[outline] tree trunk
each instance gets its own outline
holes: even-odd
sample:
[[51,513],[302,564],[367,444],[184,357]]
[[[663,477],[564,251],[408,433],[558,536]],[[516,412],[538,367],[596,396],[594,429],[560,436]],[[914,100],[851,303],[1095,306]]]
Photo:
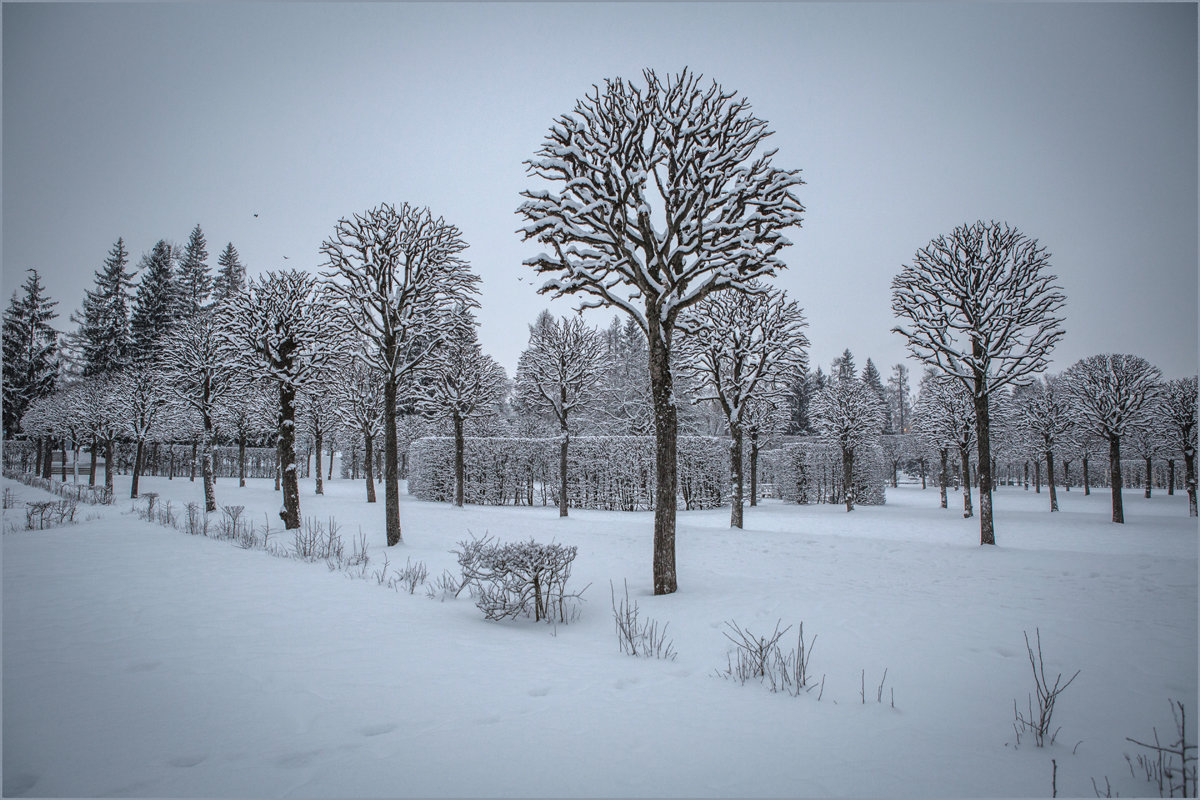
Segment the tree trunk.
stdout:
[[853,460],[854,456],[853,451],[842,447],[843,469],[843,489],[846,508],[847,512],[851,512],[854,507]]
[[190,481],[194,482],[196,477],[198,457],[198,440],[193,440],[191,450]]
[[974,512],[971,493],[971,483],[969,453],[968,447],[961,447],[959,455],[960,461],[960,472],[962,481],[963,499],[964,506],[963,517],[969,518],[974,516]]
[[367,503],[376,503],[376,496],[373,469],[373,437],[370,432],[364,430],[365,468],[365,475],[367,498]]
[[1065,491],[1069,492],[1070,490],[1070,460],[1064,460],[1063,465],[1063,482]]
[[329,442],[328,459],[328,469],[327,480],[332,480],[334,467],[335,441],[331,438]]
[[939,452],[941,469],[940,476],[940,507],[944,509],[948,507],[948,494],[947,490],[948,480],[948,448],[941,448]]
[[105,443],[105,488],[107,493],[111,496],[114,491],[115,445],[113,438],[108,438]]
[[1168,496],[1174,496],[1175,476],[1175,459],[1168,459],[1168,478],[1167,482],[1168,486],[1167,490]]
[[1050,508],[1051,512],[1056,512],[1059,510],[1055,485],[1054,468],[1054,459],[1052,450],[1045,451],[1045,457],[1047,468],[1047,482],[1050,498]]
[[561,438],[559,460],[560,478],[559,511],[560,517],[568,517],[568,459],[569,433],[564,419],[561,428]]
[[[979,484],[979,497],[981,545],[995,545],[995,540],[992,506],[992,463],[990,447],[990,412],[987,395],[983,390],[982,376],[976,376],[975,405],[977,432],[978,463],[976,468]],[[976,344],[974,349],[979,350],[980,345]],[[976,352],[976,358],[980,356],[981,352]]]
[[1024,463],[1024,488],[1027,492],[1030,484],[1029,479],[1029,463],[1027,459]]
[[42,466],[44,450],[42,437],[37,437],[35,445],[35,457],[34,474],[38,477],[42,477],[43,471]]
[[239,487],[245,487],[246,483],[246,455],[247,441],[245,433],[240,435],[238,440],[239,450],[238,460],[239,464]]
[[62,458],[60,473],[62,483],[66,483],[67,479],[67,454],[68,450],[66,437],[64,436],[60,443],[60,447]]
[[757,485],[758,459],[759,449],[758,432],[756,429],[751,435],[750,462],[750,506],[754,508],[757,504]]
[[1035,493],[1041,493],[1041,462],[1035,459],[1034,464]]
[[670,351],[669,331],[663,331],[659,320],[651,315],[648,319],[649,369],[655,421],[656,490],[653,548],[653,578],[655,595],[670,594],[678,589],[675,554],[676,501],[678,488],[677,457],[677,414],[669,365]]
[[323,473],[322,469],[323,441],[323,433],[318,426],[315,435],[315,494],[319,495],[323,495]]
[[139,439],[136,444],[136,449],[134,462],[132,471],[131,488],[131,498],[136,499],[139,495],[139,481],[142,465],[144,446],[143,440]]
[[42,477],[47,480],[52,479],[53,475],[52,471],[53,451],[53,440],[48,437],[43,440],[44,444],[44,453],[42,459]]
[[919,460],[920,474],[922,485],[922,491],[927,488],[926,476],[927,472],[927,468],[926,459],[923,457]]
[[300,512],[295,443],[295,389],[285,383],[280,383],[280,405],[277,452],[282,479],[283,506],[280,514],[286,530],[298,529],[300,525]]
[[206,512],[216,512],[214,477],[213,431],[211,421],[206,419],[204,423],[204,447],[201,455],[202,463],[201,468]]
[[456,414],[453,419],[455,454],[455,505],[461,508],[464,504],[464,452],[465,448],[464,435],[464,420]]
[[1089,460],[1087,454],[1084,454],[1082,458],[1083,483],[1085,496],[1089,496],[1090,494]]
[[91,446],[91,454],[89,472],[89,486],[95,487],[98,456],[97,452],[99,444],[97,437],[93,436]]
[[1151,499],[1152,495],[1152,459],[1149,457],[1145,457],[1145,470],[1144,493],[1145,499]]
[[743,528],[744,477],[744,471],[742,454],[743,438],[744,434],[740,426],[731,424],[731,443],[730,447],[731,465],[731,471],[733,479],[733,495],[731,505],[731,527],[741,529]]
[[1195,459],[1195,450],[1190,447],[1186,447],[1184,451],[1185,467],[1185,482],[1189,500],[1189,516],[1194,517],[1198,517],[1197,496],[1197,479]]
[[892,467],[891,484],[892,488],[898,488],[898,461],[892,461]]
[[1124,524],[1120,456],[1120,437],[1112,434],[1109,438],[1109,455],[1110,461],[1112,508],[1112,522]]
[[398,442],[397,421],[397,382],[393,377],[384,381],[384,424],[385,442],[384,465],[385,513],[387,547],[395,546],[403,541],[399,515],[399,481],[397,457]]

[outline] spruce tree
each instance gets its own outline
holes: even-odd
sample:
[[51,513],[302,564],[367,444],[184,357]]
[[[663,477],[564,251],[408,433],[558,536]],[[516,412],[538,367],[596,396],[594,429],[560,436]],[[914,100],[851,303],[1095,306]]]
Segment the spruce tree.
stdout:
[[212,301],[214,305],[223,304],[231,297],[246,291],[246,270],[245,265],[241,264],[238,252],[232,243],[228,243],[225,249],[218,258],[218,272],[212,284]]
[[883,428],[884,432],[891,433],[895,432],[881,376],[872,360],[868,358],[861,374],[863,384],[876,395],[883,405],[884,417]]
[[178,266],[176,315],[184,319],[193,317],[203,309],[208,301],[213,282],[209,272],[207,247],[205,237],[198,223],[192,231],[181,255]]
[[14,293],[3,320],[3,425],[5,438],[9,438],[19,431],[20,419],[32,402],[53,392],[58,374],[57,347],[57,333],[48,323],[58,315],[52,310],[57,303],[46,295],[36,269],[28,269],[29,276],[22,287],[23,293]]
[[175,279],[173,273],[174,252],[172,247],[164,240],[159,240],[150,252],[142,257],[139,267],[142,274],[135,299],[131,322],[132,334],[132,352],[135,360],[144,360],[152,356],[157,342],[169,329],[174,318]]
[[130,258],[122,238],[118,238],[100,270],[95,271],[95,290],[86,290],[81,314],[71,319],[80,325],[76,337],[82,362],[82,372],[85,377],[118,370],[127,365],[131,356],[132,342],[130,311],[134,273],[126,270]]

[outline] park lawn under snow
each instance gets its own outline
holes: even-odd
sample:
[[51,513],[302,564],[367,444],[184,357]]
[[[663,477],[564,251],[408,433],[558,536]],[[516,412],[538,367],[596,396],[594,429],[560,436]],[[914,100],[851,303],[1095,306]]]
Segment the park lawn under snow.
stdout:
[[[5,795],[284,796],[788,795],[1049,796],[1054,758],[1060,795],[1088,795],[1108,777],[1121,795],[1158,793],[1124,761],[1140,751],[1124,737],[1175,739],[1168,698],[1185,702],[1192,736],[1197,715],[1197,527],[1182,496],[1126,494],[1126,526],[1111,525],[1107,491],[1059,493],[1062,512],[1050,515],[1047,494],[1004,487],[995,496],[998,547],[978,546],[978,521],[939,507],[936,489],[891,488],[884,507],[801,507],[771,502],[747,510],[745,532],[728,529],[728,510],[679,513],[678,593],[651,596],[651,514],[576,511],[562,521],[554,508],[455,507],[402,498],[403,546],[383,548],[383,503],[367,506],[361,482],[329,481],[323,498],[302,481],[302,515],[337,519],[348,547],[360,528],[372,542],[366,580],[161,527],[132,515],[126,477],[113,508],[81,507],[79,525],[24,533],[21,502],[48,495],[8,480],[19,506],[6,514],[3,541],[3,778]],[[485,621],[466,594],[444,602],[385,589],[369,573],[413,559],[458,574],[452,547],[471,533],[578,545],[572,584],[588,587],[580,618],[568,625]],[[777,622],[803,624],[814,673],[825,689],[794,697],[715,676],[727,663],[726,620],[762,634]],[[1040,630],[1049,674],[1081,672],[1055,708],[1058,744],[1039,750],[1028,735],[1015,747],[1013,700],[1024,710],[1033,684],[1022,631]],[[626,581],[643,614],[668,624],[677,660],[636,659],[618,652],[609,592]],[[220,480],[216,496],[274,521],[274,541],[286,544],[270,482]],[[179,505],[201,499],[200,482],[149,478],[142,485]]]

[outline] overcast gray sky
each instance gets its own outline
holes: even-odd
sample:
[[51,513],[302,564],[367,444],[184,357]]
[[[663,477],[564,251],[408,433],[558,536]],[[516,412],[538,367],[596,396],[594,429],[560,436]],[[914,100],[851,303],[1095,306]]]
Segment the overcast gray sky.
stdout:
[[5,303],[29,266],[39,269],[66,322],[117,236],[124,237],[135,261],[161,237],[182,243],[198,222],[208,238],[211,265],[226,242],[233,242],[252,273],[284,267],[319,268],[319,246],[340,217],[386,202],[423,204],[463,229],[474,269],[483,277],[481,333],[485,348],[512,373],[538,310],[567,313],[575,304],[536,295],[532,270],[520,264],[539,249],[517,237],[519,190],[537,185],[523,170],[554,119],[603,78],[690,67],[745,95],[775,131],[776,164],[803,170],[806,219],[783,255],[790,268],[776,280],[807,312],[812,363],[824,365],[848,346],[861,366],[869,355],[882,371],[906,356],[890,310],[890,279],[930,239],[976,219],[1005,220],[1046,245],[1068,299],[1065,336],[1055,352],[1055,372],[1096,351],[1132,352],[1147,357],[1172,378],[1197,371],[1197,8],[1195,4],[557,4],[7,4],[3,5],[3,287]]

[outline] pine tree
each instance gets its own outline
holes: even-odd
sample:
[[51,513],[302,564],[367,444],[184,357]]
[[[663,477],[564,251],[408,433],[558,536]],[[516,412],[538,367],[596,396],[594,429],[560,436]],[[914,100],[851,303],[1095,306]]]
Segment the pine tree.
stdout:
[[10,438],[20,431],[20,419],[32,402],[53,392],[58,375],[57,344],[57,333],[48,323],[58,315],[52,310],[57,303],[46,295],[36,269],[28,269],[29,276],[22,287],[23,294],[14,293],[3,318],[3,425],[5,438]]
[[895,431],[899,434],[912,433],[912,405],[910,397],[909,368],[901,362],[893,366],[894,375],[888,378],[887,385],[887,394],[890,412]]
[[856,379],[856,368],[853,355],[847,347],[841,355],[835,358],[832,363],[831,367],[830,380],[852,381]]
[[212,302],[216,305],[224,304],[230,298],[246,290],[246,267],[241,263],[238,252],[232,243],[228,243],[225,249],[218,258],[218,272],[213,282],[212,289]]
[[95,289],[86,291],[81,314],[71,319],[80,325],[76,338],[82,360],[82,372],[85,377],[115,371],[127,366],[131,357],[132,343],[130,315],[134,273],[126,270],[130,257],[120,237],[110,251],[101,269],[95,272]]
[[201,311],[207,303],[212,287],[212,280],[207,262],[208,255],[205,237],[198,223],[192,231],[187,243],[179,260],[177,281],[176,314],[179,318],[191,318]]
[[861,379],[866,387],[876,394],[882,405],[884,416],[883,429],[884,433],[896,433],[890,408],[880,374],[870,358],[868,358],[861,374]]
[[139,266],[141,277],[134,303],[131,321],[132,337],[132,356],[135,361],[143,361],[153,357],[158,341],[169,330],[174,319],[176,288],[173,272],[174,250],[165,240],[159,240],[150,251],[142,257]]

